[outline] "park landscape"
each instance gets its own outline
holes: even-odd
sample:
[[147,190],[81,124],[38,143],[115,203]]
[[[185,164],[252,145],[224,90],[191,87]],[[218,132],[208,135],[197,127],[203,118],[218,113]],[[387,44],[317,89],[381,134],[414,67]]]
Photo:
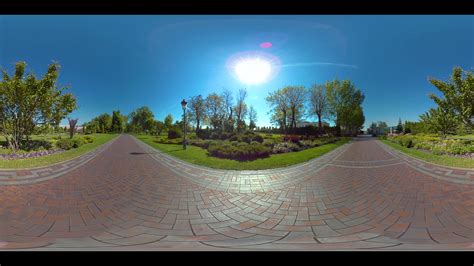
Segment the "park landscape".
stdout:
[[[433,92],[425,97],[435,106],[419,114],[416,121],[398,119],[398,124],[390,127],[386,121],[367,121],[364,112],[367,96],[355,81],[331,77],[308,86],[290,85],[273,88],[257,105],[249,103],[249,88],[223,89],[200,94],[181,94],[182,101],[175,108],[161,120],[148,105],[135,106],[129,114],[118,108],[95,114],[85,122],[73,115],[80,108],[82,99],[71,92],[71,87],[59,84],[60,63],[56,62],[43,66],[47,71],[30,69],[25,61],[17,61],[12,68],[3,66],[0,88],[0,194],[3,203],[0,209],[0,249],[69,250],[308,250],[347,249],[473,249],[474,225],[474,73],[454,65],[448,79],[425,77]],[[235,67],[237,78],[247,85],[263,82],[266,66],[256,58],[243,58]],[[261,110],[265,110],[271,125],[260,124]],[[35,70],[45,74],[36,76]]]

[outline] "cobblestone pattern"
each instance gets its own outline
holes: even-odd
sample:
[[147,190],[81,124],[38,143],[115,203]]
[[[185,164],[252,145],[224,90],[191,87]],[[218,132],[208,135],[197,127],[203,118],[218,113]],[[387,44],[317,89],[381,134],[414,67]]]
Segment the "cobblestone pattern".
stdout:
[[431,176],[437,178],[453,182],[465,184],[474,184],[474,170],[470,169],[457,168],[445,167],[425,162],[408,155],[402,153],[391,148],[385,144],[377,140],[377,142],[380,146],[394,157],[406,163],[412,167],[423,173]]
[[[131,137],[123,135],[93,160],[59,178],[36,184],[0,187],[0,249],[77,250],[268,250],[370,249],[474,249],[474,189],[472,185],[450,182],[427,175],[395,157],[372,139],[358,139],[327,157],[327,164],[314,172],[305,171],[310,177],[260,192],[236,192],[210,188],[197,182],[198,176],[183,177],[166,162],[159,162]],[[282,182],[293,177],[280,176]]]
[[93,159],[101,152],[108,148],[113,142],[115,139],[107,143],[92,151],[70,160],[45,167],[41,167],[26,169],[0,169],[0,186],[4,185],[8,185],[31,184],[40,182],[52,179],[63,175],[86,164],[88,162]]

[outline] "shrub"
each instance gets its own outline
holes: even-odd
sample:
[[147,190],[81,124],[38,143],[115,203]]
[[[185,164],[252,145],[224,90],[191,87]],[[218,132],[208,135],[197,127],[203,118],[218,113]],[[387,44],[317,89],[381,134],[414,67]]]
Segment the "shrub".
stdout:
[[270,149],[259,143],[251,145],[242,143],[240,143],[236,146],[229,143],[226,143],[222,145],[210,145],[208,149],[209,154],[215,157],[231,159],[243,161],[254,160],[260,158],[264,158],[270,156]]
[[168,130],[168,139],[172,139],[181,138],[182,136],[182,132],[179,128],[175,127]]
[[56,146],[61,149],[66,150],[71,150],[69,149],[73,148],[73,144],[74,144],[72,139],[68,138],[63,138],[65,139],[61,139],[56,142]]
[[85,136],[83,136],[84,141],[87,143],[91,143],[95,141],[94,137],[87,135]]
[[229,139],[231,141],[236,141],[241,142],[243,141],[241,135],[235,134],[236,135],[232,135]]
[[211,131],[208,129],[200,129],[196,131],[196,136],[202,139],[209,139],[210,137]]
[[433,154],[439,155],[446,154],[447,152],[446,146],[442,144],[437,144],[432,147],[432,150]]
[[20,149],[27,151],[50,150],[53,146],[51,142],[46,140],[28,140],[30,141],[25,141],[22,143],[21,144]]
[[73,148],[77,148],[81,146],[85,143],[85,140],[83,138],[79,137],[74,137],[72,140],[72,146]]
[[264,142],[264,138],[260,135],[259,134],[255,134],[255,138],[254,136],[253,141],[255,141],[259,143],[263,143]]
[[449,152],[447,153],[458,155],[463,155],[471,152],[470,145],[466,145],[461,142],[462,141],[457,141],[449,146],[447,150]]
[[265,146],[270,147],[268,148],[273,148],[273,147],[276,143],[277,142],[272,139],[265,139],[262,144]]
[[294,143],[290,142],[283,142],[276,144],[273,148],[272,153],[285,153],[295,151],[300,151],[301,149],[302,148],[298,145]]
[[301,139],[300,136],[296,135],[286,135],[285,137],[284,135],[283,141],[289,141],[293,143],[298,143],[300,140]]

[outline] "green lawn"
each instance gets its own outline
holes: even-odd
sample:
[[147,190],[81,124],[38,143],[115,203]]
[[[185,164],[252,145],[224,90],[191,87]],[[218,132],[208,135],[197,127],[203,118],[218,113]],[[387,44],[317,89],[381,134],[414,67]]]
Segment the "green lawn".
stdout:
[[445,166],[465,168],[474,168],[474,159],[461,158],[444,155],[437,155],[419,150],[411,148],[407,148],[395,143],[391,142],[387,140],[380,140],[384,143],[397,150],[414,157],[423,160],[427,162]]
[[182,145],[168,144],[162,144],[154,142],[156,137],[145,135],[134,135],[140,140],[149,145],[175,157],[194,164],[220,169],[235,170],[258,170],[284,167],[305,162],[309,160],[320,156],[348,142],[350,139],[346,138],[334,143],[321,146],[297,152],[271,155],[270,157],[251,161],[242,162],[228,159],[224,159],[208,156],[206,150],[199,147],[188,145],[187,150],[183,150]]
[[[36,167],[45,166],[53,164],[72,159],[95,149],[109,141],[114,138],[118,134],[91,134],[95,139],[93,143],[84,144],[78,148],[72,149],[61,153],[49,155],[34,158],[11,160],[0,160],[0,169],[20,169]],[[35,136],[36,139],[42,138],[42,136]]]

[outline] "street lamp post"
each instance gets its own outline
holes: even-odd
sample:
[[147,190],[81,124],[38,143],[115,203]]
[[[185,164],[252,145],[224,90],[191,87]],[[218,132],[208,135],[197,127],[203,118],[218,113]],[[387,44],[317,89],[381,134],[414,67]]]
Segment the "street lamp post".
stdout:
[[187,147],[186,146],[186,107],[187,103],[184,98],[181,103],[181,105],[183,109],[183,128],[184,126],[183,133],[184,131],[183,140],[183,148],[185,151]]

